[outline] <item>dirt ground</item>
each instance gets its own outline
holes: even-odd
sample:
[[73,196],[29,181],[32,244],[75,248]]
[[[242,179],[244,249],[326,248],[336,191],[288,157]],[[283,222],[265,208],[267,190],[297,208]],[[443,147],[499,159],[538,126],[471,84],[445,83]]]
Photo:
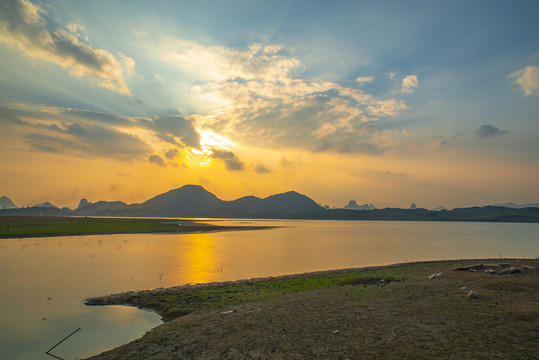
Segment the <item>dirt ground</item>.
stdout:
[[[539,359],[539,262],[535,260],[475,260],[410,264],[395,268],[394,277],[401,280],[388,283],[359,282],[319,289],[291,293],[265,300],[194,312],[160,325],[137,340],[89,359],[96,360],[123,359],[387,359]],[[503,268],[497,266],[500,262],[509,263],[503,269],[518,267],[523,272],[500,275],[486,273],[487,267],[476,270],[454,271],[458,267],[465,267],[477,264],[491,264],[495,272]],[[437,273],[442,274],[429,280],[428,276]]]

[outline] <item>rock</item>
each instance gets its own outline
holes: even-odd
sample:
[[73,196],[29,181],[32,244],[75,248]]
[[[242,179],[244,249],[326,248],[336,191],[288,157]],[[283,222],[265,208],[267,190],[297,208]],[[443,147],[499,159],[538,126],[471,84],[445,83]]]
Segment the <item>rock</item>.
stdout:
[[442,275],[442,273],[440,272],[438,273],[434,273],[428,276],[428,279],[432,279],[441,277]]
[[462,286],[459,290],[464,291],[468,289],[466,286]]
[[470,290],[466,297],[471,299],[475,299],[480,297],[479,296],[474,290]]
[[488,269],[484,271],[485,273],[492,274],[497,274],[500,272],[492,269]]
[[509,274],[522,273],[522,269],[521,269],[517,267],[510,267],[505,269],[504,269],[498,272],[499,275]]
[[459,267],[454,269],[454,271],[470,271],[474,272],[479,271],[485,269],[486,266],[483,264],[475,264],[477,265],[463,267]]
[[526,265],[524,265],[521,267],[527,270],[535,270],[536,268],[532,266]]

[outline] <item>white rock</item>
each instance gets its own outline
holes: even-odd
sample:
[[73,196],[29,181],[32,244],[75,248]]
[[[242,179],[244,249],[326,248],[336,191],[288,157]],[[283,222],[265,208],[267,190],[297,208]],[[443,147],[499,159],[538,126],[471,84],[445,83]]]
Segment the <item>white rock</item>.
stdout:
[[479,297],[477,293],[473,290],[470,290],[466,297],[469,298],[477,298]]
[[440,272],[438,273],[434,273],[428,276],[428,279],[432,279],[441,277],[442,275],[442,273]]

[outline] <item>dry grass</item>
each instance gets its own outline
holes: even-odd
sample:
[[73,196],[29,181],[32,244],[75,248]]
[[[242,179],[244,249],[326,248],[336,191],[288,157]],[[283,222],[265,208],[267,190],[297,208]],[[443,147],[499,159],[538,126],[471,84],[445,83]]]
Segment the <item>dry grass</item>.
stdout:
[[[91,358],[95,360],[118,359],[407,359],[538,359],[539,350],[539,270],[526,270],[523,274],[495,275],[478,272],[453,271],[454,267],[475,263],[468,261],[456,262],[421,263],[385,269],[383,278],[406,279],[383,284],[373,280],[355,280],[339,281],[327,286],[292,292],[233,305],[222,304],[217,307],[207,307],[163,324],[134,342]],[[324,277],[336,278],[334,273],[311,275],[303,275],[296,279],[310,279]],[[529,265],[539,269],[537,261],[511,261],[514,266]],[[380,270],[362,272],[364,278],[379,279]],[[472,299],[465,297],[470,289],[476,291],[480,298]],[[428,280],[427,275],[441,271],[441,278]]]

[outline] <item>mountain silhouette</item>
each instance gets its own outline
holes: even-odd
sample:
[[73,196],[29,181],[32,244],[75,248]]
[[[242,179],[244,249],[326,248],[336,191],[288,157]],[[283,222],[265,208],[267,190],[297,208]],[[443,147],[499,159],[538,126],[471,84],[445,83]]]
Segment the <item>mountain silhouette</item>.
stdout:
[[141,204],[137,207],[151,210],[154,213],[160,213],[166,216],[192,216],[196,214],[200,214],[206,211],[220,208],[225,202],[219,199],[213,194],[209,192],[202,187],[197,185],[186,185],[181,187],[156,196]]
[[90,216],[97,215],[103,216],[112,215],[112,212],[119,209],[123,209],[128,206],[126,203],[119,201],[110,202],[106,201],[99,201],[95,203],[86,202],[82,201],[87,199],[81,199],[79,206],[73,212],[78,215]]
[[446,211],[436,211],[419,208],[413,206],[409,209],[388,208],[376,209],[371,205],[363,205],[372,209],[349,209],[359,207],[355,201],[350,202],[347,209],[326,209],[305,195],[292,191],[261,198],[254,196],[247,196],[231,201],[224,201],[202,187],[197,185],[186,185],[160,194],[142,203],[129,205],[120,201],[99,201],[94,204],[82,198],[76,210],[60,209],[47,202],[32,207],[4,209],[1,206],[16,206],[6,197],[0,198],[0,215],[35,216],[100,216],[161,217],[224,218],[293,219],[363,220],[439,221],[444,221],[539,222],[539,208],[528,205],[524,208],[514,208],[498,206],[473,207],[448,210],[440,208],[434,209]]
[[4,196],[0,197],[0,209],[16,209],[18,208],[7,196]]

